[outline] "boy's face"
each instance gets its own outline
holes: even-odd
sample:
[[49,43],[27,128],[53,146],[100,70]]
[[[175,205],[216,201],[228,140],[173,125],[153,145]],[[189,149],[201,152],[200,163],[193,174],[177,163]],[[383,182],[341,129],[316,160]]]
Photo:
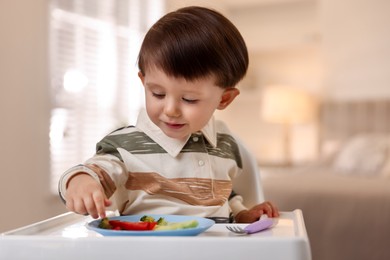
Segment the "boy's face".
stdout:
[[167,136],[177,139],[185,139],[191,134],[202,129],[210,119],[216,109],[223,109],[229,105],[239,93],[238,89],[234,88],[224,89],[215,85],[215,81],[213,77],[203,78],[191,82],[187,81],[183,78],[177,78],[168,76],[162,71],[158,69],[150,69],[146,71],[145,76],[139,73],[140,77],[145,89],[146,107],[148,115],[154,124],[156,124]]

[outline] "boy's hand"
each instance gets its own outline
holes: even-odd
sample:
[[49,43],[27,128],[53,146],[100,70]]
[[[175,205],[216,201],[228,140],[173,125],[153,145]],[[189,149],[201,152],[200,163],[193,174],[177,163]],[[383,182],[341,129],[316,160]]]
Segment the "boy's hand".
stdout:
[[267,201],[255,206],[248,210],[244,210],[238,213],[235,217],[235,221],[238,223],[251,223],[257,221],[261,216],[261,215],[265,214],[269,217],[279,217],[279,211],[276,206],[271,203],[271,202]]
[[98,218],[99,216],[104,219],[105,215],[105,207],[111,206],[111,201],[106,198],[104,191],[101,185],[89,175],[84,173],[80,173],[71,178],[68,184],[66,195],[66,207],[71,211],[84,215],[88,214],[94,218]]

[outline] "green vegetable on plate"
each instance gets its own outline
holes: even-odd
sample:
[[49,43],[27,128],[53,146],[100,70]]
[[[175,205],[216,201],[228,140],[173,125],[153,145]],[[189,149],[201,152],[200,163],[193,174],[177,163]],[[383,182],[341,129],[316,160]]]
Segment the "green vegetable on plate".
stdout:
[[141,220],[139,221],[146,222],[155,222],[155,219],[153,217],[146,215],[145,215],[139,219]]

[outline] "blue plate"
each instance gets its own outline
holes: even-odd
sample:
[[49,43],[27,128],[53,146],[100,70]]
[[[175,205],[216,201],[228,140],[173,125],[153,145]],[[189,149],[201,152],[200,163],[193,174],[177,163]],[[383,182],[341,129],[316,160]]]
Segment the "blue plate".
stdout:
[[[163,217],[166,221],[171,222],[179,222],[193,220],[197,220],[199,224],[194,228],[171,230],[142,231],[113,230],[99,228],[98,226],[101,220],[100,219],[89,222],[86,226],[89,229],[97,232],[105,236],[195,236],[205,231],[216,223],[213,220],[194,216],[170,215],[149,215],[156,219]],[[109,217],[109,220],[116,220],[132,222],[138,222],[143,215],[131,215],[127,216]]]

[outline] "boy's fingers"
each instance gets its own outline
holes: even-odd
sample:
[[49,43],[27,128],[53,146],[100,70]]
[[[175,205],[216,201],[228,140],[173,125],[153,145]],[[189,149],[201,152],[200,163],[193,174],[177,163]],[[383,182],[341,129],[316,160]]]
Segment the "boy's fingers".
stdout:
[[107,207],[111,206],[112,202],[106,198],[104,198],[104,205],[102,213],[99,213],[100,217],[102,218],[106,217],[106,214],[105,207]]
[[263,204],[264,206],[263,210],[264,214],[265,214],[269,217],[275,217],[275,209],[274,205],[270,202],[269,203],[268,201]]
[[104,201],[104,205],[107,207],[111,206],[112,202],[108,199],[105,198]]
[[74,211],[74,209],[73,200],[69,199],[67,199],[66,202],[66,208],[70,211]]
[[72,211],[76,212],[76,213],[84,215],[88,212],[85,206],[83,201],[78,200],[74,200],[73,203],[73,209]]
[[102,218],[106,217],[105,208],[107,205],[106,199],[103,193],[99,192],[94,192],[93,195],[94,204],[96,208],[97,214],[96,212],[97,216],[96,218],[100,216]]
[[94,218],[98,218],[99,217],[97,209],[97,204],[96,206],[94,199],[92,197],[88,197],[84,199],[84,204],[87,212],[90,216]]
[[268,204],[271,210],[268,212],[268,216],[271,217],[279,217],[279,212],[277,207],[271,203]]

